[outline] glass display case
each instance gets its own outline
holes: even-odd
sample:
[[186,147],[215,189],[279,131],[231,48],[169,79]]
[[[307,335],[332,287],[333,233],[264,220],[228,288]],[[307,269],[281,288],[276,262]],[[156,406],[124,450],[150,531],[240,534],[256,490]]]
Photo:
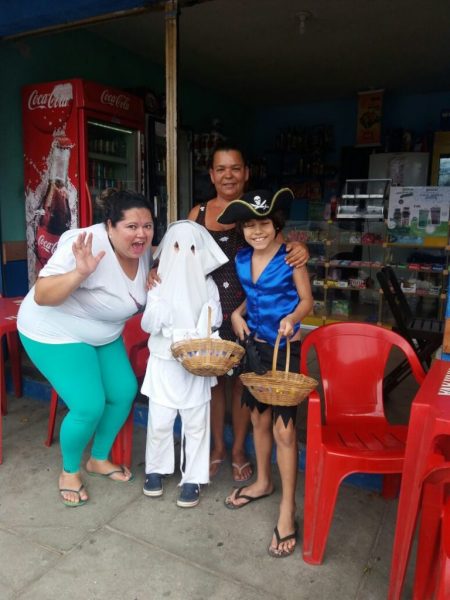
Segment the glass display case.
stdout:
[[298,240],[307,244],[310,254],[308,267],[314,300],[313,313],[303,322],[312,326],[339,320],[370,322],[390,326],[393,322],[389,308],[383,299],[376,275],[378,270],[388,264],[393,267],[414,313],[418,316],[443,318],[447,297],[449,254],[450,246],[439,248],[394,244],[389,242],[388,229],[385,220],[351,219],[330,221],[287,221],[285,235],[288,240]]
[[337,210],[337,219],[363,219],[377,220],[385,218],[386,205],[389,194],[390,179],[347,179]]

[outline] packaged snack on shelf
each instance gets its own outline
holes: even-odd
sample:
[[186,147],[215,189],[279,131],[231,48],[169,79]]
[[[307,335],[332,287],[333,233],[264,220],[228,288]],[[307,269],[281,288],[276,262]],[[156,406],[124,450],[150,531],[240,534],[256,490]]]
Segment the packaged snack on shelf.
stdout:
[[360,289],[364,289],[366,286],[365,281],[364,279],[356,278],[351,278],[350,277],[349,282],[350,287]]
[[442,264],[438,263],[433,263],[431,266],[431,270],[434,272],[441,272],[444,270],[444,266]]
[[439,286],[431,285],[428,291],[430,295],[435,296],[439,296],[439,295],[441,292],[441,286]]
[[332,314],[338,316],[349,316],[349,301],[347,300],[337,299],[339,300],[332,300],[331,306],[332,310]]
[[338,287],[338,281],[334,279],[328,279],[326,282],[327,287],[331,288],[335,288]]
[[360,244],[362,239],[361,236],[361,234],[357,232],[352,232],[349,239],[349,242],[353,244]]
[[417,287],[416,282],[408,281],[401,281],[400,285],[402,290],[405,294],[412,294],[416,292]]
[[321,316],[325,315],[325,302],[321,300],[315,300],[313,304],[313,314],[316,316]]

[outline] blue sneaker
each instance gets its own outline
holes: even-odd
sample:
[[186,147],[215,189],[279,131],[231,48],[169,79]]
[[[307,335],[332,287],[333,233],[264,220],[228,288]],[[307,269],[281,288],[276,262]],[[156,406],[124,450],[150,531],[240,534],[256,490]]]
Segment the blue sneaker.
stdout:
[[152,497],[160,497],[163,493],[162,475],[155,473],[146,474],[143,490],[144,495]]
[[179,497],[177,500],[177,506],[187,508],[193,507],[199,504],[200,498],[200,485],[192,483],[186,483],[181,486]]

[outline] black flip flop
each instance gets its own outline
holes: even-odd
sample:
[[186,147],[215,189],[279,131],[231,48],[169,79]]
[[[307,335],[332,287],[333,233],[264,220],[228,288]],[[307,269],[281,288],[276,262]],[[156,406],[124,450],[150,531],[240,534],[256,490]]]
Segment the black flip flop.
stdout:
[[130,471],[130,476],[127,480],[116,479],[112,477],[115,473],[120,473],[125,475],[126,473],[125,469],[122,464],[119,468],[107,473],[99,473],[87,470],[86,471],[88,475],[94,477],[107,478],[114,482],[121,483],[128,483],[134,481],[134,476]]
[[[74,508],[85,505],[89,499],[81,499],[81,492],[84,488],[83,483],[78,490],[66,488],[61,488],[59,489],[61,500],[65,506]],[[79,499],[78,502],[75,502],[65,499],[63,495],[66,492],[71,492],[77,494]]]
[[293,533],[287,535],[282,538],[281,539],[277,525],[274,529],[274,533],[276,538],[277,548],[273,548],[270,544],[268,548],[268,553],[270,557],[277,558],[283,558],[291,555],[295,552],[296,544],[289,550],[278,551],[278,548],[281,543],[288,541],[292,539],[297,540],[298,534],[298,529],[297,525],[296,525]]
[[270,496],[275,492],[275,488],[269,493],[254,497],[243,494],[242,491],[247,488],[243,487],[244,488],[238,488],[233,500],[240,498],[247,500],[245,503],[238,505],[233,504],[233,501],[226,502],[229,497],[224,500],[225,507],[231,510],[236,510],[242,508],[246,506],[250,503]]

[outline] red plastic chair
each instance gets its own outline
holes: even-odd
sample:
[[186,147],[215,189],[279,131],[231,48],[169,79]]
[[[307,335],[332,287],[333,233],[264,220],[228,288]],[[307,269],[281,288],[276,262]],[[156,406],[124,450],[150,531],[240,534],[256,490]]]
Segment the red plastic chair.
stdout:
[[[149,354],[148,345],[149,334],[143,331],[141,327],[142,314],[137,314],[129,319],[125,325],[122,335],[130,362],[138,380],[144,377]],[[113,462],[130,467],[131,463],[133,424],[133,409],[132,409],[125,423],[117,436],[112,448],[112,458]],[[58,401],[58,396],[55,390],[52,390],[50,404],[50,413],[49,417],[47,438],[45,442],[45,446],[51,446],[53,439]]]
[[50,400],[50,411],[48,424],[47,437],[44,443],[48,447],[50,447],[53,441],[54,433],[58,403],[58,395],[56,391],[52,388]]
[[[143,331],[141,327],[141,321],[142,315],[138,314],[127,321],[122,335],[129,358],[137,379],[141,381],[144,377],[149,356],[148,342],[149,334]],[[126,422],[118,434],[112,448],[112,461],[117,464],[124,465],[129,468],[131,466],[132,446],[133,424],[133,418],[134,412],[132,408]]]
[[0,465],[3,461],[2,444],[2,416],[7,413],[7,402],[5,372],[5,362],[3,352],[3,337],[5,336],[11,367],[14,391],[16,397],[22,396],[22,384],[21,363],[20,346],[17,328],[17,313],[23,297],[7,298],[0,296],[0,384],[1,388],[0,407]]
[[[402,473],[407,431],[407,426],[391,425],[387,422],[383,407],[383,379],[388,358],[393,348],[401,350],[409,362],[414,376],[419,385],[423,380],[425,373],[413,349],[401,336],[389,330],[370,324],[341,322],[319,327],[307,335],[302,345],[301,358],[301,373],[308,373],[307,361],[310,350],[315,349],[320,370],[324,398],[325,418],[322,422],[320,397],[316,391],[310,395],[308,410],[305,484],[303,559],[310,564],[318,564],[322,562],[340,484],[346,476],[357,472],[393,475]],[[386,480],[392,484],[392,477]]]

